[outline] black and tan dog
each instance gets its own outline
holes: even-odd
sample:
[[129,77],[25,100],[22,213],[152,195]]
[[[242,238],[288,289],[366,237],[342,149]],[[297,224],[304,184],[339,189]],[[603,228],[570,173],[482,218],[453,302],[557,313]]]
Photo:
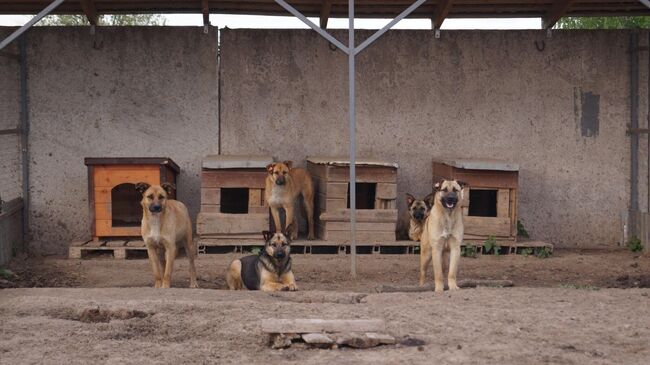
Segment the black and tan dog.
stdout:
[[433,203],[434,194],[430,194],[422,199],[416,199],[412,194],[406,193],[407,210],[401,215],[397,225],[397,238],[401,240],[409,239],[415,241],[420,241],[421,236],[424,224],[428,216]]
[[467,184],[454,180],[441,180],[434,185],[435,192],[432,209],[425,223],[421,238],[420,267],[420,273],[419,284],[424,286],[426,266],[433,260],[435,291],[440,292],[444,291],[443,270],[443,252],[449,250],[449,258],[448,286],[450,290],[458,290],[457,281],[458,264],[460,259],[461,247],[464,231],[461,203],[463,196],[463,189]]
[[281,208],[285,209],[286,225],[293,224],[295,228],[291,234],[291,239],[296,239],[298,236],[298,225],[297,218],[295,214],[295,207],[298,201],[298,196],[302,195],[304,201],[308,224],[308,240],[314,240],[314,219],[313,215],[314,205],[314,191],[312,179],[308,171],[302,168],[292,168],[292,161],[285,161],[281,163],[274,163],[267,165],[268,174],[265,186],[265,199],[271,210],[276,232],[281,232],[282,228],[279,209]]
[[141,224],[141,234],[146,246],[150,263],[153,271],[155,287],[170,288],[174,261],[177,254],[179,242],[183,242],[186,254],[189,260],[190,282],[190,288],[198,288],[194,260],[197,253],[192,237],[192,227],[187,208],[182,202],[167,198],[175,189],[173,184],[165,183],[161,186],[142,183],[136,184],[136,190],[142,194],[141,204],[143,211],[143,216]]
[[229,289],[234,290],[241,290],[246,289],[251,290],[274,291],[295,291],[297,288],[292,270],[292,262],[290,256],[290,235],[294,225],[290,223],[285,233],[272,233],[268,231],[263,232],[265,242],[265,246],[259,255],[251,255],[235,260],[230,264],[226,277],[226,279]]

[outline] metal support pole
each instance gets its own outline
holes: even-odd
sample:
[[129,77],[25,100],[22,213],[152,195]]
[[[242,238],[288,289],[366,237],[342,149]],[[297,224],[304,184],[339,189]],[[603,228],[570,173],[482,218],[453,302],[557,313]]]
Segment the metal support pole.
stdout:
[[[630,129],[638,128],[638,104],[639,100],[638,91],[639,87],[638,82],[639,74],[638,45],[638,33],[635,32],[630,34],[630,76]],[[638,142],[639,138],[638,134],[631,134],[631,151],[630,190],[630,209],[631,213],[638,213]],[[629,220],[629,236],[637,235],[636,219],[636,214],[632,214]]]
[[40,12],[24,25],[18,29],[13,33],[3,40],[0,44],[0,51],[4,48],[14,40],[24,33],[26,31],[33,25],[49,14],[65,0],[54,0],[50,5]]
[[356,52],[354,51],[355,47],[354,16],[354,0],[349,0],[348,9],[349,20],[348,39],[348,49],[351,50],[348,54],[349,64],[349,129],[350,178],[350,212],[351,234],[351,276],[356,279],[356,140],[355,89],[355,58]]
[[[647,183],[646,187],[647,201],[646,212],[650,213],[650,135],[646,135],[647,141]],[[646,91],[647,97],[647,106],[649,110],[647,117],[647,124],[646,129],[650,129],[650,52],[647,54],[648,62],[648,66],[647,71],[648,73],[647,78],[648,86]],[[650,33],[647,34],[648,40],[648,49],[650,50]]]
[[29,143],[28,139],[29,133],[29,121],[27,91],[27,69],[26,36],[22,35],[19,40],[20,70],[20,95],[21,141],[22,183],[23,213],[23,242],[29,241],[29,216],[30,202],[29,179],[29,166],[30,162],[29,155]]

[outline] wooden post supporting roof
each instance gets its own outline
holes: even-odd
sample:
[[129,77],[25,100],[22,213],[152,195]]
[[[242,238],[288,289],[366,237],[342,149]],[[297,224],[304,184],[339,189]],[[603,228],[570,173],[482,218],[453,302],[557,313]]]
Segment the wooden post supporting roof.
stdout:
[[440,28],[450,11],[453,5],[453,0],[441,0],[437,5],[431,20],[433,29],[440,29]]
[[556,0],[551,7],[545,16],[543,16],[542,21],[543,28],[546,29],[552,28],[557,22],[560,18],[564,16],[576,0]]
[[325,29],[327,28],[327,24],[330,16],[332,4],[332,0],[323,0],[322,3],[320,13],[320,28]]
[[201,3],[202,12],[203,16],[203,24],[204,26],[208,26],[210,25],[209,16],[209,4],[208,0],[202,0]]
[[86,17],[91,25],[98,25],[99,16],[98,15],[95,4],[94,0],[81,0],[80,3],[81,8]]

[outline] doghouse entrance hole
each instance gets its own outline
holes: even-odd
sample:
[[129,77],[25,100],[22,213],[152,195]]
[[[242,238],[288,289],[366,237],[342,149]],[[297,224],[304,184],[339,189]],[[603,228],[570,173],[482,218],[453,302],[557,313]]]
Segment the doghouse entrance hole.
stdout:
[[497,217],[497,190],[488,190],[470,189],[469,208],[468,216]]
[[142,209],[140,204],[141,196],[136,189],[134,184],[129,183],[125,183],[115,186],[111,191],[111,211],[112,227],[136,227],[141,225],[142,213]]
[[[376,183],[356,183],[356,209],[375,209],[376,187]],[[347,208],[350,209],[350,187],[348,182],[347,201]]]
[[221,188],[221,195],[220,199],[221,213],[238,214],[248,214],[249,196],[249,188]]

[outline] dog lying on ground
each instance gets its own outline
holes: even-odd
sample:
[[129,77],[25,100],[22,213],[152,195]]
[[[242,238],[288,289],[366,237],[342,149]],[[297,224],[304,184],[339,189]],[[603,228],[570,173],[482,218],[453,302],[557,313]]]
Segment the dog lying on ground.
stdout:
[[457,281],[457,274],[464,231],[462,212],[460,205],[462,199],[463,189],[467,184],[453,180],[442,180],[433,185],[435,190],[432,209],[425,223],[421,237],[420,252],[420,273],[419,282],[420,286],[424,286],[426,266],[433,260],[433,268],[436,293],[444,291],[443,268],[443,251],[449,250],[449,261],[448,286],[450,290],[458,290]]
[[297,288],[291,266],[290,249],[290,236],[295,226],[291,223],[287,228],[286,233],[272,233],[268,231],[263,232],[265,242],[265,246],[259,255],[251,255],[235,260],[230,264],[226,277],[226,279],[229,289],[234,290],[239,290],[246,289],[251,290],[274,291],[295,291]]
[[433,201],[433,194],[429,194],[423,199],[416,199],[412,194],[406,193],[407,210],[401,216],[397,226],[397,238],[401,240],[409,239],[415,241],[420,241],[424,223],[429,214]]
[[173,184],[165,183],[161,186],[144,183],[138,183],[135,188],[142,196],[141,205],[143,209],[143,216],[141,226],[141,234],[146,246],[150,263],[152,267],[156,288],[170,288],[174,261],[176,257],[180,242],[183,242],[189,262],[190,278],[190,288],[198,288],[194,260],[197,253],[192,237],[192,227],[187,208],[182,202],[167,198],[175,189]]
[[295,214],[295,208],[298,196],[302,195],[304,201],[308,224],[308,240],[314,240],[314,219],[313,215],[314,205],[314,191],[312,178],[307,170],[300,168],[292,168],[292,161],[285,161],[281,163],[274,163],[267,165],[268,174],[265,186],[265,199],[271,210],[276,232],[282,232],[282,228],[280,216],[279,207],[285,209],[286,225],[293,224],[296,229],[292,230],[290,239],[295,240],[298,236],[298,225],[297,218]]

